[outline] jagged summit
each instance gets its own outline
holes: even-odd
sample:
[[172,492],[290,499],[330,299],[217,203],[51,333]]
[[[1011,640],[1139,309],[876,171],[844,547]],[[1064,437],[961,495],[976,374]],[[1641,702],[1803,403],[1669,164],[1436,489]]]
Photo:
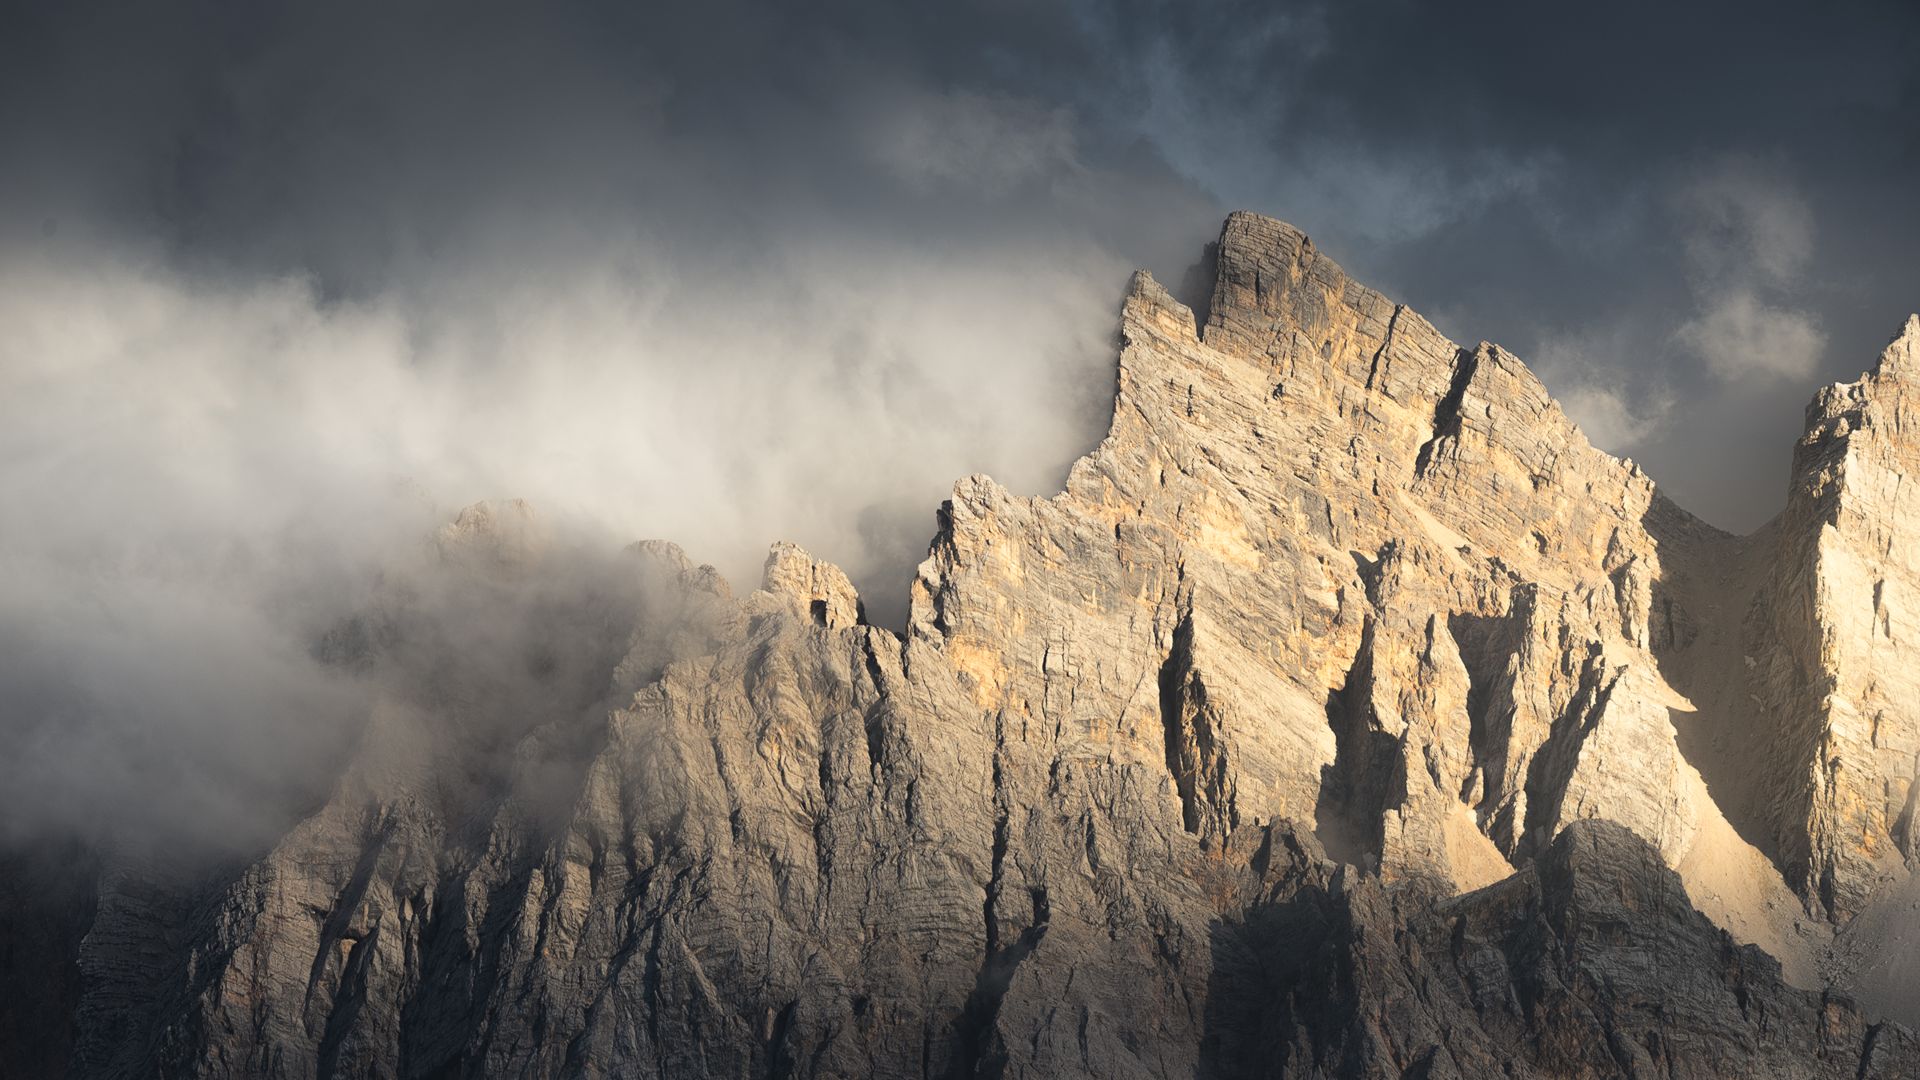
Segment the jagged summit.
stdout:
[[[1125,293],[1112,424],[1054,497],[1018,498],[984,475],[958,481],[914,581],[904,634],[867,625],[845,574],[788,543],[772,547],[759,588],[741,597],[669,545],[654,545],[580,609],[542,610],[529,646],[551,661],[553,626],[588,628],[605,677],[528,697],[528,717],[472,739],[473,694],[424,697],[407,648],[376,656],[379,730],[319,811],[245,870],[163,894],[131,876],[109,877],[79,957],[77,1071],[97,1075],[1202,1076],[1722,1075],[1915,1076],[1920,1044],[1834,990],[1859,984],[1880,1013],[1902,1006],[1835,959],[1876,948],[1847,921],[1908,881],[1914,799],[1910,608],[1903,396],[1841,395],[1849,426],[1797,468],[1789,513],[1754,538],[1719,534],[1663,500],[1642,470],[1593,448],[1521,361],[1496,345],[1456,346],[1415,312],[1356,283],[1291,225],[1241,212],[1225,221],[1200,312],[1140,273]],[[433,653],[435,686],[468,669]],[[482,675],[520,670],[489,653]]]
[[[1314,821],[1331,851],[1393,879],[1430,876],[1466,889],[1507,873],[1568,821],[1597,814],[1627,822],[1694,878],[1703,903],[1753,937],[1779,938],[1782,928],[1740,909],[1755,890],[1792,906],[1764,856],[1739,842],[1675,743],[1669,710],[1687,703],[1664,679],[1656,655],[1685,621],[1655,589],[1666,553],[1646,522],[1656,513],[1653,484],[1639,469],[1592,448],[1520,361],[1496,346],[1457,347],[1413,311],[1353,282],[1295,228],[1244,212],[1224,225],[1209,312],[1197,341],[1192,314],[1149,278],[1137,275],[1126,303],[1115,420],[1106,441],[1072,470],[1066,494],[1047,500],[1016,499],[981,479],[959,486],[914,592],[915,634],[940,644],[981,707],[1035,710],[1046,696],[1060,626],[1096,643],[1097,691],[1080,682],[1069,706],[1047,708],[1061,756],[1165,764],[1180,800],[1182,822],[1207,845],[1243,824],[1289,817]],[[1696,845],[1730,846],[1736,850],[1694,858]]]
[[1920,313],[1909,315],[1881,355],[1876,365],[1875,371],[1884,371],[1890,368],[1896,369],[1903,374],[1910,375],[1920,372]]

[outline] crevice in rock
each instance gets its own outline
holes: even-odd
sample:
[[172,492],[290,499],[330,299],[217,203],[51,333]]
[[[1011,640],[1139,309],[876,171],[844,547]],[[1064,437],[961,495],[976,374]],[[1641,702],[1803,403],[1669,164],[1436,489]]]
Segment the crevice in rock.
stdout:
[[862,651],[865,669],[878,698],[863,711],[863,724],[866,747],[871,768],[876,774],[884,768],[886,754],[886,735],[889,701],[882,667],[874,647],[873,632],[869,630],[862,641]]
[[1542,848],[1553,839],[1550,826],[1560,818],[1568,786],[1579,761],[1580,749],[1603,715],[1621,673],[1607,670],[1601,643],[1588,642],[1575,690],[1563,712],[1554,721],[1550,732],[1529,764],[1525,788],[1527,799],[1525,831],[1519,842],[1521,853],[1529,854]]
[[1199,259],[1184,271],[1174,298],[1189,308],[1194,318],[1196,340],[1203,340],[1211,315],[1211,310],[1218,277],[1220,245],[1217,240],[1205,245]]
[[1916,835],[1916,815],[1920,815],[1920,754],[1916,754],[1916,758],[1905,804],[1895,823],[1891,834],[1897,849],[1908,863],[1912,864],[1920,853],[1920,835]]
[[388,840],[391,820],[379,823],[368,839],[350,879],[336,896],[331,910],[327,912],[319,934],[314,960],[311,966],[304,1000],[309,1006],[326,969],[327,962],[337,942],[352,938],[350,927],[355,913],[364,897]]
[[1348,552],[1355,563],[1356,574],[1359,578],[1368,601],[1378,609],[1380,602],[1380,589],[1383,578],[1383,564],[1389,555],[1393,553],[1397,546],[1394,541],[1390,541],[1372,558],[1357,550]]
[[[1176,630],[1175,647],[1161,667],[1159,678],[1160,709],[1164,732],[1166,765],[1174,781],[1182,806],[1183,826],[1188,833],[1198,832],[1199,819],[1192,762],[1192,754],[1184,729],[1180,685],[1185,676],[1180,637],[1180,630]],[[1183,619],[1181,631],[1189,626]]]
[[[1510,791],[1509,762],[1517,707],[1515,701],[1516,667],[1536,598],[1536,588],[1530,584],[1514,588],[1509,609],[1505,614],[1450,613],[1446,624],[1468,675],[1467,709],[1469,724],[1469,753],[1471,768],[1459,796],[1474,809],[1482,829]],[[1474,798],[1476,782],[1480,790]]]
[[1432,423],[1432,433],[1420,448],[1416,457],[1415,477],[1424,477],[1432,464],[1437,445],[1442,439],[1459,437],[1462,421],[1461,412],[1465,393],[1480,363],[1479,354],[1460,348],[1455,355],[1449,389],[1436,405]]
[[662,1064],[665,1074],[666,1048],[661,1023],[661,1014],[665,1006],[662,954],[665,928],[663,920],[657,920],[649,927],[648,942],[644,956],[641,982],[642,998],[645,1003],[645,1027],[648,1038]]
[[1026,890],[1030,908],[1025,927],[1013,941],[1003,946],[1000,937],[1001,913],[998,909],[1006,894],[1006,861],[1010,847],[1009,794],[1006,790],[1000,747],[1004,745],[1004,716],[996,717],[996,751],[993,772],[996,812],[991,854],[991,877],[983,904],[985,951],[975,984],[955,1025],[955,1051],[948,1073],[955,1080],[966,1078],[999,1078],[1004,1074],[1007,1056],[996,1026],[1001,1007],[1018,967],[1033,953],[1049,928],[1051,910],[1046,886],[1031,886]]
[[1375,389],[1384,356],[1392,345],[1399,320],[1405,309],[1404,305],[1395,305],[1389,319],[1380,345],[1371,356],[1365,388],[1370,391]]
[[768,1064],[766,1074],[767,1080],[787,1080],[794,1075],[794,1062],[789,1045],[798,1000],[789,1000],[778,1012],[773,1019],[767,1043]]
[[[833,832],[833,812],[837,787],[830,763],[833,756],[823,747],[819,756],[818,773],[822,801],[820,811],[814,818],[811,831],[815,860],[815,871],[821,888],[823,903],[830,900],[834,881],[833,868],[834,843]],[[744,840],[744,830],[740,813],[737,809],[734,813],[736,843]]]
[[998,1016],[1017,969],[1031,955],[1048,931],[1050,919],[1050,901],[1045,886],[1027,890],[1031,909],[1029,922],[1016,938],[1003,948],[992,945],[960,1018],[956,1054],[951,1075],[956,1078],[981,1078],[996,1080],[1004,1075],[1008,1056],[997,1027]]
[[376,924],[364,937],[355,939],[347,957],[341,979],[341,986],[334,999],[317,1052],[317,1077],[338,1076],[341,1050],[347,1038],[351,1035],[366,1000],[367,972],[378,943],[379,928]]
[[1384,845],[1383,813],[1388,805],[1397,803],[1395,788],[1404,788],[1399,740],[1378,728],[1371,701],[1375,620],[1370,615],[1363,626],[1361,643],[1341,688],[1329,693],[1326,704],[1327,721],[1336,739],[1335,762],[1323,767],[1316,807],[1315,833],[1331,857],[1369,871],[1377,869]]
[[871,769],[877,774],[883,769],[885,762],[885,722],[886,706],[884,702],[879,702],[867,709],[863,716],[863,726],[867,753]]
[[1219,737],[1217,719],[1204,681],[1195,669],[1193,653],[1193,627],[1190,615],[1185,615],[1175,629],[1172,648],[1159,673],[1160,708],[1165,740],[1166,764],[1181,799],[1183,826],[1188,833],[1202,833],[1206,810],[1224,817],[1221,831],[1228,832],[1239,823],[1228,767],[1227,755]]

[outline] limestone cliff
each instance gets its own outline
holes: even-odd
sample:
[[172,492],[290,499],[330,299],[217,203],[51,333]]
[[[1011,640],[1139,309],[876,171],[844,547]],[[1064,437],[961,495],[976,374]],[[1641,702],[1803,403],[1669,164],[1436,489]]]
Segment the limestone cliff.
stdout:
[[[902,634],[868,625],[846,575],[789,544],[773,548],[760,588],[742,596],[668,544],[636,545],[614,569],[561,575],[524,506],[476,507],[437,537],[436,586],[402,588],[321,650],[379,690],[356,752],[325,804],[256,860],[194,875],[104,854],[83,926],[70,927],[9,892],[8,925],[57,927],[78,966],[48,976],[73,1002],[67,1036],[17,1034],[22,1062],[67,1058],[79,1076],[1468,1076],[1920,1076],[1920,1039],[1841,993],[1855,978],[1832,927],[1889,911],[1915,857],[1913,780],[1920,735],[1908,647],[1920,574],[1904,543],[1920,320],[1861,382],[1822,391],[1798,451],[1788,511],[1754,538],[1727,537],[1672,505],[1638,467],[1592,448],[1523,363],[1495,345],[1456,346],[1413,312],[1354,282],[1287,224],[1236,213],[1214,247],[1211,298],[1195,312],[1141,273],[1125,297],[1112,427],[1053,498],[1027,498],[970,476],[943,506]],[[513,634],[449,633],[510,610]]]
[[1917,855],[1914,829],[1916,760],[1920,758],[1920,672],[1915,671],[1920,560],[1905,526],[1920,520],[1920,493],[1906,487],[1906,477],[1920,472],[1920,320],[1912,317],[1873,370],[1854,383],[1826,387],[1809,407],[1806,434],[1796,447],[1788,508],[1775,528],[1768,587],[1759,595],[1747,629],[1767,743],[1762,752],[1773,800],[1768,817],[1785,866],[1795,883],[1839,915],[1851,915],[1869,904]]

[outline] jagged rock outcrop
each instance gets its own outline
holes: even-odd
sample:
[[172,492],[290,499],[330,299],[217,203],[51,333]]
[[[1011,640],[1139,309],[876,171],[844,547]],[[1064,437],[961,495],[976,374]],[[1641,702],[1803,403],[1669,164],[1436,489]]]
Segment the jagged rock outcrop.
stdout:
[[1395,878],[1428,873],[1465,888],[1503,875],[1574,819],[1600,814],[1631,826],[1680,866],[1703,831],[1721,842],[1733,835],[1675,742],[1669,711],[1686,703],[1664,680],[1655,656],[1654,587],[1665,545],[1707,529],[1660,499],[1642,471],[1592,448],[1520,362],[1492,345],[1460,350],[1415,314],[1352,282],[1295,230],[1271,220],[1236,214],[1219,241],[1217,283],[1205,327],[1148,278],[1138,278],[1126,307],[1114,429],[1052,500],[1015,499],[980,477],[959,485],[915,592],[913,635],[938,642],[982,706],[1040,718],[1060,756],[1091,754],[1106,765],[1155,762],[1162,736],[1182,816],[1204,843],[1247,820],[1314,819],[1337,855]]
[[847,576],[790,544],[772,549],[759,588],[741,597],[670,544],[640,544],[610,563],[558,550],[524,505],[490,504],[464,513],[435,539],[433,562],[316,650],[370,689],[365,730],[326,802],[260,857],[184,877],[106,852],[78,959],[72,1070],[83,1076],[1464,1076],[1916,1076],[1915,1036],[1814,985],[1827,920],[1871,905],[1910,857],[1915,730],[1897,661],[1911,572],[1901,545],[1908,334],[1864,383],[1824,393],[1798,458],[1789,512],[1756,538],[1729,538],[1665,501],[1641,469],[1592,448],[1521,361],[1492,344],[1460,349],[1413,312],[1355,283],[1289,225],[1236,213],[1214,249],[1211,299],[1196,313],[1142,273],[1128,289],[1111,431],[1052,498],[1019,498],[983,476],[958,483],[915,580],[905,632],[870,626]]
[[1808,409],[1806,434],[1796,447],[1788,507],[1775,527],[1768,586],[1757,596],[1748,631],[1759,709],[1768,741],[1756,757],[1766,771],[1767,817],[1789,878],[1837,915],[1855,915],[1885,891],[1920,851],[1914,823],[1920,755],[1920,630],[1913,604],[1920,596],[1920,561],[1907,526],[1920,520],[1920,494],[1906,485],[1908,475],[1920,475],[1920,318],[1912,318],[1872,370],[1856,382],[1825,387]]

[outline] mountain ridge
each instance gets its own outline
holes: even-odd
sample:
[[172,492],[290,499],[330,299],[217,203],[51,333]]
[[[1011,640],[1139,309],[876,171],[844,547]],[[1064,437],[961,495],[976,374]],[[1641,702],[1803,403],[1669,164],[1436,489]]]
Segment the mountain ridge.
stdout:
[[[1414,311],[1356,283],[1290,225],[1243,211],[1224,222],[1204,312],[1181,303],[1144,272],[1127,287],[1111,428],[1051,498],[1016,497],[983,475],[958,482],[912,585],[904,633],[870,627],[846,575],[789,544],[774,545],[759,589],[742,596],[670,544],[643,543],[584,596],[540,591],[542,549],[523,505],[474,508],[436,539],[452,615],[398,591],[355,657],[379,692],[356,752],[324,806],[244,867],[183,882],[126,866],[108,871],[78,953],[71,1066],[77,1075],[1461,1075],[1502,1065],[1545,1075],[1916,1075],[1920,1043],[1896,1022],[1902,973],[1860,985],[1870,1016],[1843,995],[1903,926],[1852,939],[1911,881],[1916,716],[1900,704],[1911,566],[1891,554],[1905,521],[1908,406],[1900,380],[1872,375],[1815,399],[1787,512],[1751,537],[1725,535],[1670,503],[1638,466],[1592,447],[1527,367],[1497,345],[1455,346]],[[478,644],[434,629],[492,606],[521,621]],[[1920,335],[1912,319],[1880,365],[1897,377]]]

